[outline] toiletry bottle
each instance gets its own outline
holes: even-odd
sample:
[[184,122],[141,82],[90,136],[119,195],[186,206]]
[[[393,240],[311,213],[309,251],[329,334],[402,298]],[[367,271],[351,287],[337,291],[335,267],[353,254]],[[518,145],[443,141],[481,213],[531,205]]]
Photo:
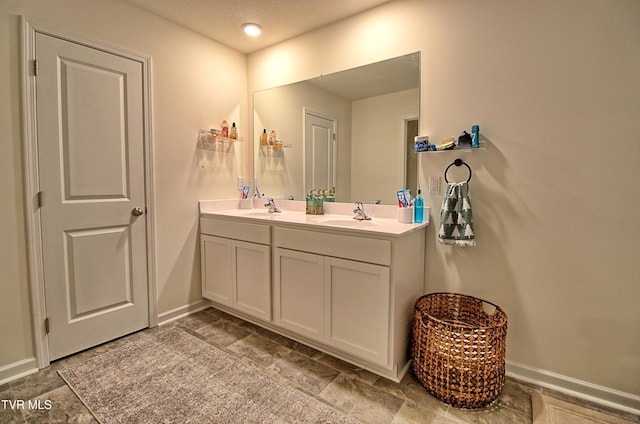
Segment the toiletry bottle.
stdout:
[[471,147],[474,148],[478,148],[479,146],[479,125],[473,125],[472,128],[472,143]]
[[422,223],[423,221],[424,200],[422,196],[421,195],[421,189],[418,189],[417,197],[415,198],[414,207],[414,222],[418,224]]
[[306,196],[306,214],[314,214],[314,206],[315,208],[313,197],[313,190],[309,190],[309,192]]
[[323,215],[324,213],[324,195],[323,190],[317,189],[317,193],[314,197],[314,205],[315,207],[314,214],[319,215]]
[[272,130],[269,137],[269,146],[272,147],[276,144],[276,134],[275,130]]
[[268,143],[268,138],[267,134],[266,129],[263,129],[263,132],[260,137],[260,142],[261,146],[266,146]]
[[328,193],[325,197],[325,202],[335,202],[335,196],[334,191],[333,189],[329,189]]
[[233,121],[229,134],[229,138],[235,140],[239,139],[238,138],[236,123],[234,122]]
[[221,133],[223,138],[228,138],[229,136],[229,128],[228,124],[226,120],[223,120],[221,124]]

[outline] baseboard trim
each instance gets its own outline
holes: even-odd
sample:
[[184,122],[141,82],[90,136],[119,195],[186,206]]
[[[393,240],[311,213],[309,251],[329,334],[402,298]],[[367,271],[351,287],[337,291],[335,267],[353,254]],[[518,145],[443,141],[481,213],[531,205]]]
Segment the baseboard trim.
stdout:
[[26,376],[38,372],[37,362],[35,357],[31,357],[0,367],[0,386]]
[[531,384],[563,393],[573,397],[588,401],[615,409],[640,415],[640,397],[632,394],[605,387],[551,372],[526,366],[518,363],[506,361],[506,374],[510,377]]
[[165,325],[171,322],[191,314],[198,312],[207,308],[211,306],[211,302],[206,299],[202,299],[194,303],[182,306],[166,312],[162,313],[158,315],[158,325],[160,326]]

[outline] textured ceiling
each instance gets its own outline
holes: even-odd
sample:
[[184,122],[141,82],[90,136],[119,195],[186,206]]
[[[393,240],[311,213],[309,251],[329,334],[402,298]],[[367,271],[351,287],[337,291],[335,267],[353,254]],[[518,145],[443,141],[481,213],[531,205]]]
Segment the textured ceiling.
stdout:
[[[390,1],[391,0],[124,0],[129,3],[137,6],[175,23],[183,26],[243,53],[250,53],[302,34]],[[263,28],[262,36],[256,38],[248,37],[242,30],[241,25],[247,22],[259,23]]]

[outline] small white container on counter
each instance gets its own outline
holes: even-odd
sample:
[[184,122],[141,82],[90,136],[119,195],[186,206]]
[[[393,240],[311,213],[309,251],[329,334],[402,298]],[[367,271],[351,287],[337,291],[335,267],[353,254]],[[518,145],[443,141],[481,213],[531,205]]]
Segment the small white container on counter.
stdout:
[[248,199],[240,199],[240,209],[253,209],[254,203],[253,197]]
[[413,215],[414,209],[411,207],[405,207],[401,208],[398,208],[397,219],[399,223],[409,223],[409,224],[413,223]]

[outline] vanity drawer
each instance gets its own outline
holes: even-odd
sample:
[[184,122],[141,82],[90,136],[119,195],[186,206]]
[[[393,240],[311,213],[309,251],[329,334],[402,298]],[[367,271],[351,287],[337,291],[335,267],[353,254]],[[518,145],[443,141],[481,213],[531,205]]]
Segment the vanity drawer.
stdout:
[[275,246],[295,250],[335,257],[390,266],[391,260],[391,242],[387,240],[326,233],[275,227],[273,235]]
[[200,233],[205,234],[238,240],[262,244],[270,244],[271,239],[270,234],[270,226],[264,225],[220,219],[200,217]]

